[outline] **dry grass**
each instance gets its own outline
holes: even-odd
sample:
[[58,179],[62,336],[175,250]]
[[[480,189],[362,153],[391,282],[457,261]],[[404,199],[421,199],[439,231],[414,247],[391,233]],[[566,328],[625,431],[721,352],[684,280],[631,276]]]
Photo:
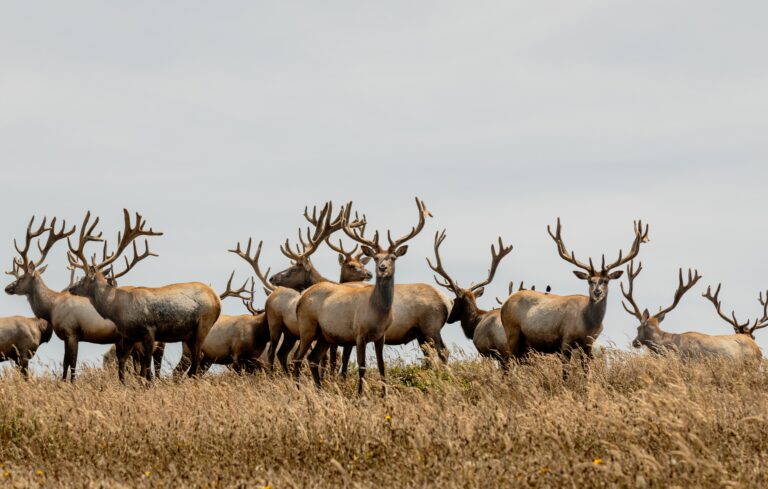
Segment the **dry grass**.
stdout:
[[364,399],[354,397],[354,380],[333,382],[321,393],[305,381],[300,389],[284,377],[222,375],[178,383],[163,380],[152,387],[118,385],[114,374],[97,370],[85,371],[74,386],[47,377],[24,383],[14,371],[0,377],[0,460],[5,461],[0,480],[20,486],[171,486],[374,487],[619,486],[739,486],[768,487],[765,463],[768,450],[768,379],[763,371],[748,371],[720,362],[685,364],[675,360],[612,353],[593,362],[588,380],[580,374],[563,383],[556,359],[540,359],[503,376],[491,362],[455,361],[448,367],[429,371],[405,365],[390,369],[389,396],[382,400],[375,371]]

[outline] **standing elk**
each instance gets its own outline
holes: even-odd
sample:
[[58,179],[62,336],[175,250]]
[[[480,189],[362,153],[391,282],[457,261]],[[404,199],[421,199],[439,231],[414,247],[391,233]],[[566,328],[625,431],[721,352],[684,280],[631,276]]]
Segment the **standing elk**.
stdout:
[[395,297],[395,261],[406,254],[408,247],[405,243],[418,235],[425,225],[426,217],[431,215],[422,201],[416,197],[419,220],[418,225],[402,238],[393,240],[388,230],[389,247],[382,247],[379,243],[379,232],[375,232],[373,240],[366,239],[358,229],[351,228],[349,219],[352,203],[347,204],[341,228],[349,237],[361,244],[363,253],[374,260],[376,267],[376,285],[354,286],[324,282],[312,286],[302,294],[297,309],[300,337],[300,347],[294,359],[294,376],[300,375],[299,368],[313,341],[317,341],[309,359],[312,375],[316,385],[320,386],[319,363],[330,345],[356,345],[359,373],[358,394],[362,394],[366,365],[365,351],[367,343],[374,342],[378,368],[383,381],[385,374],[383,351],[385,335],[393,320],[393,304]]
[[[5,288],[6,294],[26,296],[34,315],[51,324],[55,333],[64,343],[63,380],[75,381],[79,341],[100,344],[112,344],[121,339],[114,323],[100,315],[88,299],[75,296],[66,291],[58,292],[47,287],[42,277],[48,265],[43,265],[48,254],[56,242],[68,237],[75,232],[75,227],[68,231],[64,221],[60,230],[56,231],[56,218],[52,219],[50,226],[46,226],[46,218],[38,228],[33,229],[35,219],[33,216],[27,227],[24,246],[20,249],[15,240],[14,245],[19,256],[13,260],[13,270],[5,273],[14,276],[16,280]],[[44,246],[37,242],[39,257],[34,261],[28,256],[32,242],[47,235]]]
[[715,294],[711,295],[711,286],[709,286],[703,296],[712,302],[719,316],[734,328],[735,333],[746,335],[755,340],[754,332],[759,329],[765,328],[768,324],[768,290],[764,299],[761,291],[757,299],[763,308],[763,314],[761,318],[755,320],[750,328],[750,322],[740,323],[735,316],[735,311],[732,311],[730,318],[721,311],[721,303],[719,299],[719,295],[721,288],[721,284],[718,284]]
[[479,353],[484,356],[497,359],[501,365],[505,366],[510,356],[506,336],[501,321],[499,308],[488,311],[481,309],[477,306],[477,299],[483,295],[486,286],[492,282],[498,266],[503,258],[513,250],[513,246],[505,247],[500,236],[498,240],[499,249],[497,253],[495,246],[491,244],[491,264],[486,278],[482,281],[467,288],[460,287],[456,281],[452,279],[443,266],[439,252],[439,248],[446,237],[445,231],[435,234],[434,246],[435,260],[435,265],[427,257],[427,263],[432,270],[443,278],[442,282],[437,276],[434,277],[437,284],[452,292],[455,297],[447,322],[451,324],[459,321],[466,337],[472,340]]
[[[161,376],[162,363],[164,355],[165,343],[160,342],[156,342],[153,350],[151,354],[151,362],[155,377],[158,378]],[[145,352],[142,343],[136,343],[131,347],[130,354],[132,361],[132,372],[139,375],[142,360],[145,355]],[[109,368],[118,368],[117,344],[113,344],[102,356],[102,367],[106,369]]]
[[[232,290],[233,272],[227,283],[225,292],[219,295],[222,300],[228,297],[240,299],[250,314],[232,316],[221,314],[209,332],[202,346],[202,355],[200,369],[202,375],[214,364],[231,366],[238,373],[244,372],[251,373],[259,366],[258,359],[263,352],[269,340],[269,331],[264,310],[257,310],[253,305],[254,295],[254,282],[251,278],[251,289],[247,289],[247,280],[240,289]],[[174,371],[174,375],[179,375],[188,369],[191,363],[191,356],[187,346],[183,345],[182,358]]]
[[16,363],[25,379],[28,379],[28,362],[35,354],[40,345],[49,341],[53,332],[53,327],[51,323],[43,319],[18,316],[0,318],[0,361],[7,361],[12,360]]
[[[131,225],[131,215],[124,208],[124,228],[122,233],[118,233],[118,243],[114,253],[106,254],[107,245],[104,241],[104,258],[99,263],[94,256],[89,264],[84,249],[87,243],[94,241],[102,241],[101,233],[94,236],[93,232],[99,221],[98,216],[89,227],[90,211],[86,214],[80,233],[77,248],[69,242],[70,252],[68,256],[71,267],[83,269],[86,275],[69,289],[72,294],[87,297],[101,315],[113,321],[116,325],[121,337],[118,347],[119,379],[125,383],[125,363],[130,350],[129,346],[140,341],[146,351],[151,351],[155,341],[186,343],[192,355],[192,359],[189,376],[198,374],[201,347],[208,333],[220,314],[221,304],[218,295],[207,285],[197,282],[175,284],[157,288],[141,287],[119,287],[109,283],[106,277],[115,262],[132,244],[134,257],[130,261],[125,257],[126,268],[121,272],[111,276],[116,279],[125,275],[139,262],[150,256],[157,256],[150,252],[148,243],[145,239],[145,251],[139,254],[135,240],[142,236],[157,236],[163,234],[146,228],[144,219],[137,212],[135,225]],[[152,374],[149,368],[149,356],[145,355],[142,362],[140,375],[151,381]]]
[[[262,273],[258,264],[263,242],[259,242],[255,254],[251,257],[252,240],[249,239],[246,249],[242,250],[239,242],[234,250],[228,250],[236,254],[249,263],[269,294],[265,306],[270,334],[270,340],[267,358],[267,369],[272,370],[276,353],[285,373],[289,372],[287,359],[299,336],[298,320],[296,314],[296,306],[303,291],[317,283],[330,281],[321,275],[315,268],[310,259],[321,243],[340,229],[344,210],[343,206],[336,219],[332,219],[332,205],[329,201],[322,209],[318,217],[315,207],[311,217],[305,207],[304,216],[314,228],[314,233],[308,228],[306,242],[300,231],[299,238],[301,249],[292,250],[288,240],[280,248],[282,253],[292,261],[293,265],[269,278],[269,268],[266,273]],[[370,279],[370,274],[361,262],[359,267],[342,267],[342,278],[350,282],[356,282]],[[351,227],[363,226],[365,222],[364,218],[355,220],[350,223]],[[278,353],[277,346],[282,336],[282,342]]]
[[621,302],[625,310],[640,321],[637,331],[637,337],[633,340],[632,347],[639,348],[644,345],[653,352],[659,354],[663,354],[669,351],[674,351],[684,358],[699,358],[711,356],[717,356],[729,358],[738,361],[754,362],[761,357],[760,349],[752,338],[747,334],[718,335],[714,336],[695,332],[688,332],[677,334],[661,330],[659,325],[668,313],[675,308],[685,293],[695,285],[701,277],[698,272],[689,270],[687,279],[684,283],[683,270],[679,269],[679,285],[674,295],[673,304],[653,315],[646,309],[641,312],[633,297],[634,281],[642,270],[642,264],[635,270],[631,262],[627,269],[628,286],[626,290],[621,283],[622,293],[631,307],[631,310],[625,302]]
[[563,296],[527,290],[514,293],[504,303],[501,309],[501,318],[507,337],[510,353],[519,359],[528,351],[561,354],[565,361],[569,360],[575,350],[581,350],[588,357],[592,357],[592,345],[603,329],[603,320],[606,312],[608,285],[611,280],[618,279],[624,271],[611,271],[629,262],[638,255],[641,244],[648,241],[648,226],[643,230],[642,222],[634,222],[634,240],[629,253],[625,257],[621,250],[617,260],[607,265],[603,254],[601,268],[596,270],[590,257],[589,265],[577,260],[574,253],[569,254],[561,236],[561,225],[558,217],[555,235],[548,226],[547,231],[556,244],[561,258],[585,271],[574,271],[576,277],[588,282],[589,296],[579,295]]

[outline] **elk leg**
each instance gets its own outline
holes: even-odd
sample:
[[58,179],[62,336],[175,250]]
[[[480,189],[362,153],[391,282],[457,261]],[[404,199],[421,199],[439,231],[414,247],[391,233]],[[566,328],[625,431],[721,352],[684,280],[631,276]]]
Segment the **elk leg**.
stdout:
[[29,380],[28,370],[29,356],[27,355],[21,355],[18,360],[17,363],[19,367],[21,373],[25,380]]
[[66,346],[69,350],[70,379],[71,382],[75,382],[76,376],[76,368],[78,353],[78,349],[79,343],[77,337],[70,336],[67,340],[67,344]]
[[286,333],[283,336],[283,340],[281,345],[277,354],[279,363],[280,363],[285,373],[290,375],[291,371],[288,362],[288,356],[296,343],[299,339]]
[[343,348],[341,366],[341,375],[342,379],[347,379],[348,367],[349,361],[354,347],[346,344]]
[[142,340],[142,345],[143,351],[140,357],[141,363],[141,367],[140,376],[151,382],[153,379],[151,366],[153,349],[155,344],[154,335],[150,333]]
[[189,377],[193,377],[198,376],[201,357],[202,341],[197,333],[195,333],[192,339],[188,342],[188,346],[190,350],[191,358],[191,365],[188,374]]
[[277,317],[268,317],[268,323],[270,339],[267,357],[267,369],[272,371],[274,367],[275,354],[276,354],[278,345],[283,331],[283,324],[281,318]]
[[436,347],[438,355],[440,359],[443,363],[448,363],[449,351],[439,334],[432,340]]
[[359,379],[358,384],[358,396],[362,396],[366,370],[366,342],[361,338],[359,338],[356,343],[356,348],[358,368]]
[[126,364],[127,358],[131,352],[131,345],[128,344],[126,340],[121,339],[116,345],[116,352],[118,364],[118,374],[120,382],[125,386],[125,376]]
[[302,338],[297,352],[294,354],[293,361],[293,370],[294,377],[298,380],[300,375],[301,367],[302,362],[304,358],[312,344],[312,339],[306,339]]
[[327,359],[326,354],[330,346],[327,342],[319,338],[316,342],[314,347],[308,358],[313,379],[317,388],[321,388],[320,366]]
[[175,379],[179,378],[182,375],[188,370],[191,364],[191,354],[188,347],[187,343],[182,343],[182,354],[181,358],[179,362],[174,369],[172,376]]
[[153,361],[153,365],[155,376],[155,378],[160,378],[165,347],[165,342],[157,342],[154,350],[152,354]]
[[384,398],[387,394],[387,388],[385,378],[385,367],[383,353],[384,343],[384,337],[374,342],[375,351],[376,355],[377,365],[382,382],[382,395]]
[[337,362],[338,364],[338,348],[334,345],[330,350],[330,372],[333,377],[338,373],[337,367],[338,368]]
[[200,363],[199,371],[199,375],[201,376],[205,375],[212,365],[213,363],[211,359],[204,357],[203,357]]
[[71,354],[69,338],[67,338],[64,343],[64,350],[63,369],[63,373],[62,380],[65,381],[67,380],[68,371],[70,367],[71,358]]

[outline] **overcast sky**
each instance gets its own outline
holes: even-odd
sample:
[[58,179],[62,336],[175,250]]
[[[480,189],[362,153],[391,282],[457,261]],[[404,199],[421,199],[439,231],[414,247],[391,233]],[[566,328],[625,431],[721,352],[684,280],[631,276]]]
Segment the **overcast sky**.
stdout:
[[[431,254],[434,231],[448,228],[442,258],[461,285],[482,279],[488,266],[490,243],[499,235],[515,246],[480,304],[492,308],[510,279],[551,286],[559,294],[586,293],[587,287],[558,256],[545,227],[561,215],[567,245],[583,259],[605,252],[610,258],[631,243],[633,218],[651,223],[651,242],[640,252],[645,269],[635,286],[639,304],[653,309],[671,303],[678,267],[698,267],[704,278],[662,325],[669,331],[732,332],[700,295],[707,284],[723,281],[723,304],[744,319],[759,314],[758,291],[768,288],[765,214],[768,143],[768,65],[765,61],[767,3],[763,2],[668,1],[632,2],[610,0],[570,2],[161,2],[6,3],[0,21],[0,163],[2,167],[0,263],[10,269],[13,237],[22,237],[30,215],[56,215],[78,223],[88,208],[102,217],[102,228],[109,237],[119,229],[122,207],[141,212],[164,236],[151,242],[160,257],[140,264],[121,283],[151,286],[196,279],[222,289],[232,268],[245,279],[248,265],[225,250],[250,236],[265,241],[264,263],[277,270],[288,266],[277,245],[286,237],[294,237],[305,204],[350,200],[368,215],[370,226],[402,233],[416,221],[413,195],[421,196],[435,216],[397,265],[397,282],[432,281],[424,258]],[[637,322],[622,310],[617,282],[612,285],[602,341],[628,348]],[[46,279],[54,289],[67,284],[63,244],[51,254]],[[0,315],[32,314],[25,298],[0,295]],[[324,248],[314,262],[331,279],[339,275],[335,254]],[[60,363],[64,346],[56,337],[39,352],[39,361]],[[444,338],[472,352],[457,323],[444,328]],[[96,361],[106,346],[83,346],[79,360]],[[243,313],[237,302],[225,302],[225,313]],[[757,340],[768,349],[768,331]]]

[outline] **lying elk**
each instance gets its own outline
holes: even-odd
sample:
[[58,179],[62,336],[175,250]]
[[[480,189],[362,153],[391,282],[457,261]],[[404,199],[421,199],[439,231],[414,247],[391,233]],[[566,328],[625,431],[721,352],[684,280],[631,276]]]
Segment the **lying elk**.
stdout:
[[741,323],[736,319],[735,311],[732,311],[730,318],[721,311],[721,303],[719,299],[719,295],[721,288],[721,284],[718,284],[715,294],[711,295],[711,286],[709,286],[703,296],[713,303],[719,316],[731,325],[734,329],[735,333],[746,335],[755,340],[754,332],[759,329],[765,328],[768,324],[768,291],[766,291],[765,300],[761,292],[757,298],[763,309],[763,314],[761,318],[755,320],[751,327],[749,321]]
[[[139,287],[118,287],[109,283],[106,276],[111,274],[113,263],[133,244],[133,257],[130,261],[125,257],[126,267],[122,272],[111,275],[116,279],[125,275],[138,263],[149,256],[157,256],[150,252],[148,243],[145,239],[145,251],[139,254],[135,240],[142,236],[157,236],[163,234],[150,229],[145,229],[145,220],[137,213],[135,226],[131,224],[131,215],[124,208],[124,229],[118,236],[118,245],[112,254],[105,253],[101,262],[97,262],[94,255],[91,264],[87,260],[84,249],[87,243],[94,241],[102,241],[101,233],[94,236],[93,232],[99,221],[98,216],[89,227],[90,211],[86,214],[80,233],[77,248],[69,244],[70,252],[68,256],[71,267],[83,269],[86,275],[69,289],[72,294],[87,297],[101,315],[113,321],[116,325],[121,337],[118,347],[119,379],[125,383],[125,363],[130,350],[129,346],[140,341],[146,351],[151,351],[155,341],[172,342],[184,342],[193,354],[189,376],[198,374],[201,347],[208,333],[220,314],[221,304],[218,296],[210,287],[198,282],[175,284],[157,288]],[[149,356],[143,356],[140,374],[151,380],[152,374],[149,368]],[[104,250],[108,245],[104,242]]]
[[[200,369],[201,373],[205,373],[213,364],[232,366],[236,372],[252,372],[259,366],[258,359],[264,351],[269,340],[269,330],[266,320],[265,312],[254,307],[254,291],[253,278],[249,291],[246,283],[238,289],[232,290],[233,272],[227,283],[225,292],[219,295],[222,300],[228,297],[240,299],[250,314],[232,316],[228,315],[220,315],[208,334],[202,346],[202,355]],[[191,363],[191,356],[187,346],[183,345],[182,358],[174,371],[174,375],[179,375],[188,369]]]
[[49,341],[53,332],[53,325],[44,319],[13,316],[0,318],[0,361],[6,361],[13,360],[19,368],[24,378],[28,378],[28,362],[35,354],[40,345]]
[[610,281],[619,278],[624,271],[611,271],[629,262],[638,255],[641,244],[648,241],[648,225],[644,231],[641,221],[634,224],[635,237],[629,253],[625,257],[621,251],[617,260],[607,265],[603,254],[601,270],[594,269],[591,257],[588,265],[576,259],[574,253],[569,253],[561,237],[561,225],[558,217],[555,235],[547,228],[550,237],[556,242],[560,257],[585,271],[573,271],[577,277],[588,282],[589,296],[578,295],[564,296],[525,290],[514,293],[505,301],[501,309],[501,318],[507,337],[510,353],[519,358],[528,351],[563,354],[565,360],[570,359],[573,351],[579,349],[591,358],[593,343],[603,329],[603,320],[606,312],[608,285]]
[[[38,228],[33,228],[35,217],[32,217],[27,227],[25,241],[22,248],[14,241],[18,257],[13,260],[13,269],[6,274],[14,276],[16,280],[7,286],[5,290],[7,294],[26,296],[34,315],[52,325],[54,332],[64,343],[63,380],[75,381],[79,341],[100,344],[112,344],[121,339],[114,323],[100,315],[88,299],[74,296],[67,292],[58,292],[47,287],[42,277],[48,265],[43,265],[48,254],[56,242],[69,237],[76,229],[66,230],[66,222],[62,223],[60,230],[56,231],[56,218],[52,219],[49,227],[45,218]],[[30,246],[34,240],[38,240],[36,246],[40,255],[35,261],[29,257]],[[39,240],[46,236],[45,242],[42,246]]]
[[446,237],[445,231],[435,234],[434,246],[435,260],[435,265],[427,258],[428,265],[434,272],[442,277],[442,281],[436,276],[434,277],[437,284],[452,292],[455,297],[451,311],[447,320],[449,324],[459,321],[466,337],[472,340],[479,353],[484,356],[497,359],[503,367],[510,356],[506,336],[501,321],[499,308],[488,311],[481,309],[477,306],[477,299],[483,295],[486,286],[490,284],[502,259],[512,251],[513,246],[505,247],[500,236],[498,240],[498,253],[494,245],[491,245],[491,264],[486,278],[482,281],[467,288],[462,288],[444,269],[439,252],[439,248]]
[[[299,238],[302,249],[292,250],[288,240],[281,247],[281,252],[292,261],[292,266],[268,278],[270,272],[262,273],[258,263],[262,247],[262,241],[258,244],[255,254],[251,257],[252,240],[249,239],[246,249],[242,250],[239,242],[234,250],[228,250],[236,254],[249,263],[263,284],[268,296],[265,307],[270,334],[270,340],[267,358],[267,368],[272,370],[276,353],[284,371],[288,372],[287,357],[299,338],[299,331],[296,313],[296,306],[302,292],[312,285],[322,282],[331,282],[316,270],[310,259],[321,243],[341,228],[343,208],[336,218],[332,219],[332,205],[329,201],[322,209],[318,217],[315,206],[311,217],[305,207],[304,216],[314,228],[314,233],[308,227],[306,241],[300,231]],[[370,273],[360,261],[359,266],[349,267],[342,267],[342,281],[347,282],[356,282],[370,279]],[[356,219],[350,223],[351,227],[364,226],[364,220]],[[283,340],[278,353],[277,346],[282,336]]]
[[356,345],[359,370],[358,394],[362,393],[366,367],[365,349],[369,342],[374,342],[378,369],[383,380],[385,375],[383,352],[385,335],[393,320],[393,304],[395,297],[394,277],[396,260],[406,254],[408,247],[405,243],[418,235],[425,225],[426,217],[431,215],[422,201],[416,198],[419,215],[419,224],[403,237],[395,240],[387,233],[389,247],[382,247],[379,243],[379,232],[375,233],[373,240],[365,239],[359,229],[350,228],[351,202],[347,205],[342,223],[342,230],[352,239],[362,244],[363,253],[374,260],[376,267],[376,285],[354,286],[324,282],[312,286],[302,294],[297,308],[300,336],[300,347],[294,359],[294,375],[299,376],[299,366],[314,341],[315,346],[310,356],[310,365],[315,384],[320,386],[319,363],[330,345]]
[[713,336],[695,332],[687,332],[679,334],[669,333],[661,330],[659,325],[668,313],[675,308],[685,293],[695,285],[701,277],[698,272],[689,270],[687,279],[684,283],[683,270],[679,269],[679,285],[674,295],[673,304],[653,315],[649,313],[648,309],[641,311],[633,298],[634,280],[642,270],[642,264],[635,270],[632,263],[627,267],[628,285],[626,291],[622,283],[621,288],[626,301],[631,305],[631,309],[622,301],[623,308],[640,321],[637,331],[637,335],[632,344],[636,349],[645,346],[655,353],[662,354],[669,351],[677,352],[683,358],[699,358],[709,356],[719,356],[729,358],[738,361],[755,361],[761,357],[760,349],[752,338],[746,334],[719,335]]

